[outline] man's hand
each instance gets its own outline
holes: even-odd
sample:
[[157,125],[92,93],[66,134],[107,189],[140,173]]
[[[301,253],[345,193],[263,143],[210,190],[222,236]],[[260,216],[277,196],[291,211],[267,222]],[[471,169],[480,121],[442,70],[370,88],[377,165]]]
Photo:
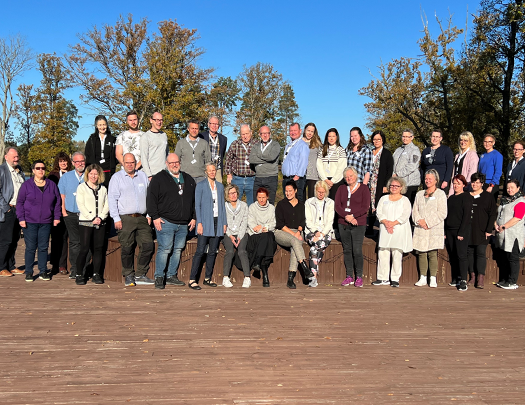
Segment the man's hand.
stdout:
[[445,189],[448,185],[448,184],[449,183],[444,181],[441,186],[441,189]]
[[193,231],[193,230],[195,227],[196,222],[193,218],[188,225],[189,225],[189,230],[190,232]]
[[232,178],[233,177],[232,174],[228,174],[230,175],[227,175],[227,183],[230,184],[231,184]]
[[296,176],[293,177],[294,182],[295,181],[298,181],[300,177],[296,175]]
[[164,222],[161,217],[157,218],[159,219],[153,220],[154,226],[157,231],[161,231],[162,229],[162,225]]
[[115,222],[114,225],[114,226],[116,230],[121,230],[122,228],[122,221],[117,221],[119,222]]

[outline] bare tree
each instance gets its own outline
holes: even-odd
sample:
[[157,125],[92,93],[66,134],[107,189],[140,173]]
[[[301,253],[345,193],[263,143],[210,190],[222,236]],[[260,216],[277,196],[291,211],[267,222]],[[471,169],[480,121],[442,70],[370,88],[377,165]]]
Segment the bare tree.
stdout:
[[31,50],[22,36],[18,35],[12,37],[0,38],[0,106],[1,110],[0,121],[0,162],[3,162],[5,143],[4,143],[10,119],[14,112],[15,106],[12,91],[12,87],[17,77],[32,67],[31,62],[33,58]]

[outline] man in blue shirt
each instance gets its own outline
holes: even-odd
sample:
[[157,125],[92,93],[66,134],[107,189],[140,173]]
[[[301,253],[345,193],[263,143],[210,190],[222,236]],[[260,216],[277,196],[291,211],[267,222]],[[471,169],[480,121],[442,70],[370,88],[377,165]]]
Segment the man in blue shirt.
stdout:
[[[79,185],[84,182],[85,156],[82,152],[75,152],[72,156],[73,170],[62,175],[58,185],[62,201],[62,213],[69,237],[69,260],[71,264],[71,272],[69,278],[76,279],[76,267],[77,259],[80,249],[79,220],[79,209],[76,200],[77,189]],[[85,262],[89,264],[90,258],[90,254]]]
[[[148,182],[147,175],[142,171],[136,170],[136,159],[132,153],[126,153],[123,157],[123,169],[113,175],[109,184],[108,199],[110,214],[114,222],[121,248],[122,274],[125,278],[125,286],[144,285],[153,285],[155,281],[147,277],[150,260],[154,251],[154,243],[150,226],[152,218],[146,217],[146,202]],[[135,275],[134,264],[135,243],[140,247],[137,263],[137,275]]]
[[283,179],[282,183],[283,193],[284,195],[285,187],[288,181],[293,179],[297,185],[297,197],[299,200],[304,202],[304,192],[306,181],[306,171],[308,163],[309,153],[309,147],[307,143],[302,140],[300,125],[297,123],[291,123],[289,130],[291,141],[285,148],[283,159],[282,168]]

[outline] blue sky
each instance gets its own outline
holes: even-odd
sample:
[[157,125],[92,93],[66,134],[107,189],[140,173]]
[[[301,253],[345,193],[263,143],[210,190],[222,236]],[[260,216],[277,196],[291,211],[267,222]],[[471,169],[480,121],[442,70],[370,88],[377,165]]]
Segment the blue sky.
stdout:
[[[417,41],[421,36],[422,27],[421,12],[426,12],[432,32],[438,34],[434,14],[445,20],[451,12],[456,26],[463,27],[468,14],[474,13],[480,3],[461,0],[421,1],[402,0],[395,2],[382,0],[372,1],[269,1],[261,2],[239,1],[170,1],[160,0],[149,2],[131,0],[123,1],[95,1],[85,2],[4,0],[2,6],[4,18],[0,27],[0,36],[4,37],[18,33],[24,35],[35,53],[66,53],[69,45],[77,42],[77,34],[86,32],[95,25],[114,24],[120,15],[134,14],[134,21],[146,16],[151,22],[150,29],[154,30],[158,21],[173,19],[185,27],[197,29],[201,38],[197,44],[207,50],[199,63],[204,67],[215,66],[217,76],[237,76],[244,65],[251,66],[259,61],[271,64],[294,86],[302,123],[315,122],[322,138],[328,128],[335,127],[339,130],[344,144],[348,142],[350,127],[361,126],[365,133],[366,113],[363,105],[368,99],[358,95],[358,90],[369,83],[379,64],[403,56],[416,58],[419,54]],[[82,117],[76,139],[86,139],[93,130],[93,119],[96,113],[85,108],[77,99],[78,90],[68,94],[79,108]],[[37,73],[28,71],[19,82],[38,84],[40,79]]]

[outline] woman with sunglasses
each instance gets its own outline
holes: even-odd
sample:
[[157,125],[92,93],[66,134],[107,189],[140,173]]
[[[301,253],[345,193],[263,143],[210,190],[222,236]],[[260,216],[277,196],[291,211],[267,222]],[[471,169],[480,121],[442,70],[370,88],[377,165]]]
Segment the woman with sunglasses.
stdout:
[[61,198],[57,187],[55,183],[46,179],[45,174],[46,166],[42,160],[36,160],[32,166],[33,178],[23,183],[19,191],[16,208],[17,215],[20,225],[24,230],[24,238],[26,246],[25,255],[26,270],[25,268],[26,281],[31,282],[34,280],[33,273],[33,264],[36,250],[38,249],[38,260],[39,278],[45,281],[51,280],[51,273],[47,268],[47,264],[49,241],[52,226],[56,226],[60,223],[61,211]]

